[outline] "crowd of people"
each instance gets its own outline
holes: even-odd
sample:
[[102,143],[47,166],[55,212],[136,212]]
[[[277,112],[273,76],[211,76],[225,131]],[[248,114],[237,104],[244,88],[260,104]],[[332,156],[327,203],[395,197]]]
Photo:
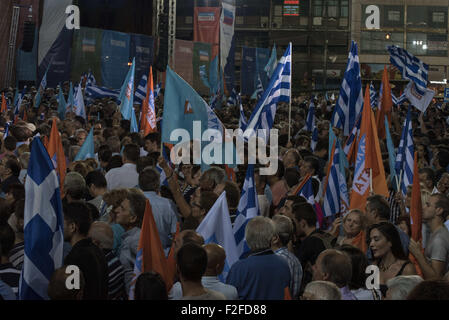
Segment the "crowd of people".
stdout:
[[[449,299],[449,126],[446,122],[449,110],[432,102],[425,114],[416,113],[413,117],[413,138],[418,157],[422,200],[423,240],[420,244],[411,239],[410,213],[411,187],[405,199],[390,181],[390,198],[374,194],[368,197],[365,210],[351,210],[343,215],[329,218],[318,228],[316,208],[294,192],[306,175],[311,175],[316,200],[322,202],[323,184],[329,156],[329,130],[333,130],[338,137],[343,138],[341,130],[332,127],[330,122],[335,101],[329,101],[319,96],[315,99],[318,135],[315,151],[311,151],[311,133],[303,130],[310,101],[304,97],[293,98],[292,105],[291,140],[289,136],[288,106],[284,104],[278,106],[274,127],[279,130],[279,155],[277,173],[271,176],[260,175],[260,164],[255,168],[255,186],[257,191],[260,215],[250,220],[245,228],[245,239],[250,250],[249,254],[231,266],[225,281],[219,280],[225,267],[226,251],[219,245],[207,242],[196,230],[222,192],[226,191],[231,223],[235,221],[247,166],[239,164],[235,171],[235,181],[230,179],[223,165],[213,165],[203,173],[199,165],[185,164],[170,166],[161,155],[161,130],[145,135],[141,133],[130,133],[130,121],[122,119],[118,104],[113,98],[97,99],[87,106],[87,120],[68,111],[62,121],[58,115],[57,90],[62,90],[67,98],[69,87],[66,82],[60,89],[47,88],[37,109],[34,105],[34,87],[23,99],[18,116],[12,108],[0,116],[1,145],[0,160],[0,299],[18,300],[20,277],[24,262],[24,239],[25,184],[30,152],[30,142],[37,135],[44,142],[49,139],[52,123],[56,119],[66,158],[67,170],[62,187],[64,238],[63,266],[55,271],[50,280],[47,292],[51,300],[127,300],[132,286],[134,267],[147,198],[150,203],[165,255],[173,246],[177,272],[169,291],[161,275],[155,272],[145,272],[139,275],[133,289],[135,300],[187,299],[192,300],[281,300],[285,298],[311,300],[406,300]],[[240,106],[223,106],[215,111],[226,128],[239,128]],[[398,147],[407,106],[393,107],[391,123],[391,134],[394,145]],[[80,161],[74,160],[92,127],[94,136],[95,157]],[[68,289],[65,284],[69,274],[64,271],[68,265],[77,265],[81,272],[80,289]],[[373,288],[366,285],[370,274],[366,272],[369,265],[377,266],[380,273],[380,284]],[[386,175],[389,174],[388,153],[385,141],[380,140]],[[247,118],[254,107],[254,101],[244,98],[243,105]],[[163,114],[163,92],[156,101],[158,116]],[[14,88],[4,89],[5,97],[13,104]],[[354,168],[348,168],[347,183],[350,194]],[[167,183],[162,183],[161,174],[165,175]],[[178,223],[181,231],[175,238]]]

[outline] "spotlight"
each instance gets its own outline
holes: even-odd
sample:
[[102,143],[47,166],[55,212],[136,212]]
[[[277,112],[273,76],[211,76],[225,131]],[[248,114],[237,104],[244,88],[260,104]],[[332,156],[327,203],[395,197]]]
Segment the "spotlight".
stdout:
[[390,32],[389,34],[388,32],[385,36],[386,41],[387,40],[390,40],[391,36]]

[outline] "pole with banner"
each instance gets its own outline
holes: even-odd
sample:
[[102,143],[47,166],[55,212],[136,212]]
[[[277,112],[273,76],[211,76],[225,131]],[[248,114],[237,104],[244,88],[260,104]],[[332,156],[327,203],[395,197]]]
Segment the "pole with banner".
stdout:
[[290,64],[290,85],[289,96],[290,94],[289,101],[289,125],[288,138],[288,142],[290,142],[291,136],[291,116],[292,98],[292,78],[291,80],[292,74],[293,55],[292,48],[292,44],[290,41],[289,45],[291,49],[291,56],[292,58]]

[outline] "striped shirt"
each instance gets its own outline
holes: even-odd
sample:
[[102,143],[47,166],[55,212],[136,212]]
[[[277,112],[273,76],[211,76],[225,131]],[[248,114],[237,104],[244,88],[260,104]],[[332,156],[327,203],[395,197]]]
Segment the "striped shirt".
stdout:
[[396,191],[392,190],[391,190],[389,194],[388,203],[389,201],[390,209],[390,222],[396,225],[397,221],[401,214],[400,203],[395,199]]
[[14,267],[19,270],[22,270],[24,257],[24,242],[20,242],[13,247],[9,254],[9,260]]
[[292,298],[296,300],[299,299],[300,288],[301,286],[301,282],[303,275],[303,271],[301,263],[295,255],[288,251],[287,247],[283,247],[275,251],[275,254],[279,255],[286,259],[290,270],[291,278],[289,287],[292,295]]
[[19,284],[19,283],[21,271],[15,268],[14,267],[11,263],[6,263],[8,264],[4,264],[0,265],[0,280],[1,280],[9,286],[10,286],[14,293],[18,298]]
[[104,251],[108,266],[108,300],[122,300],[126,299],[125,285],[124,278],[124,269],[120,261],[111,249],[104,249]]

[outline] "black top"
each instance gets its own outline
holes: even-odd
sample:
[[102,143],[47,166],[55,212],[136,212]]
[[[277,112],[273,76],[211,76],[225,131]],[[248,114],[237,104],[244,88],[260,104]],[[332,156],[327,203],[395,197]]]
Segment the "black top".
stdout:
[[90,238],[87,238],[79,241],[74,245],[64,261],[64,265],[77,265],[83,274],[85,280],[85,284],[83,298],[85,300],[107,300],[108,296],[108,266],[105,255],[101,249],[94,244]]
[[21,183],[17,176],[16,176],[13,175],[2,181],[1,186],[1,191],[5,193],[6,193],[8,189],[11,184],[21,184]]

